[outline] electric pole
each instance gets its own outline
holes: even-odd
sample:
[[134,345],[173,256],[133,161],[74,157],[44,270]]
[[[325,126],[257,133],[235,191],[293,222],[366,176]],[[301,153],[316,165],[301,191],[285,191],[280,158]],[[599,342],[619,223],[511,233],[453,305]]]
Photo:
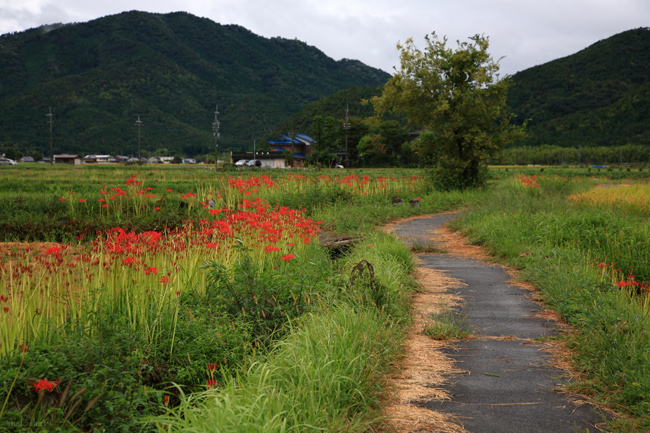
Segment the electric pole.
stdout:
[[349,104],[346,104],[345,119],[345,121],[343,125],[343,129],[345,130],[345,141],[346,163],[346,168],[349,168],[350,165],[348,147],[348,130],[350,129],[349,116]]
[[138,161],[141,165],[142,162],[141,157],[141,151],[140,153],[141,145],[141,127],[143,122],[140,119],[138,115],[138,118],[136,122],[134,123],[137,125],[138,129]]
[[294,133],[293,120],[292,118],[291,125],[291,149],[291,168],[295,167],[294,166],[294,157],[295,153],[294,146]]
[[54,163],[53,146],[53,116],[50,106],[49,111],[49,113],[45,115],[47,116],[45,117],[49,117],[49,119],[47,123],[49,123],[50,127],[50,151],[51,165],[55,164]]
[[213,121],[212,126],[214,137],[215,159],[215,171],[217,170],[218,152],[217,152],[219,133],[220,123],[218,119],[218,115],[219,113],[218,109],[218,105],[216,105],[214,123]]

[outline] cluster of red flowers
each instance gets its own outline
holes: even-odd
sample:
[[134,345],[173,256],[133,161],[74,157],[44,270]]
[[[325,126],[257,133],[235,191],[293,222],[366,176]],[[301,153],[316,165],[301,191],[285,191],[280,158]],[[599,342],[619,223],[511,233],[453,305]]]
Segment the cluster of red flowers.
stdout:
[[535,189],[539,188],[539,186],[537,182],[537,175],[533,175],[532,177],[528,178],[521,177],[521,181],[525,187],[530,188],[535,188]]
[[52,392],[55,387],[61,382],[58,380],[51,382],[46,379],[41,379],[36,382],[32,382],[31,385],[36,393],[39,393],[45,390]]
[[625,276],[623,273],[621,268],[616,268],[614,263],[609,264],[601,262],[596,266],[605,272],[609,270],[615,282],[617,280],[616,284],[619,289],[626,288],[632,288],[637,294],[650,294],[650,282],[646,283],[643,283],[636,281],[636,277],[633,273],[633,265]]

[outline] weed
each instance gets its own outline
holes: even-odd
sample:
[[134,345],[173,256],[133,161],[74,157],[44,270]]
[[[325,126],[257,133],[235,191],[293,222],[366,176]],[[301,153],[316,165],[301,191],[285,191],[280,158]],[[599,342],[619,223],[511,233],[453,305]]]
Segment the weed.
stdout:
[[472,334],[471,330],[466,323],[466,317],[453,309],[447,309],[440,313],[433,314],[424,326],[423,331],[424,334],[436,340],[440,340],[461,339],[466,338]]

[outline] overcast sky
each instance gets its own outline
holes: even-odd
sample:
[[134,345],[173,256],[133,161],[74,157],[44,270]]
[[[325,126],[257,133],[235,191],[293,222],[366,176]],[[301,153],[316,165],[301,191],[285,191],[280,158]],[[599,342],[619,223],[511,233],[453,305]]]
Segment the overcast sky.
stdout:
[[482,33],[490,38],[490,52],[495,59],[504,57],[500,62],[502,74],[510,74],[572,54],[600,40],[630,29],[650,26],[650,0],[228,0],[20,0],[0,0],[0,34],[24,30],[45,24],[83,22],[124,11],[135,10],[162,13],[183,11],[224,24],[238,24],[263,37],[281,37],[300,40],[318,48],[333,59],[350,58],[392,73],[400,61],[395,44],[412,37],[419,48],[424,48],[423,36],[433,32],[448,37],[451,47],[456,47],[456,40],[466,41],[469,36]]

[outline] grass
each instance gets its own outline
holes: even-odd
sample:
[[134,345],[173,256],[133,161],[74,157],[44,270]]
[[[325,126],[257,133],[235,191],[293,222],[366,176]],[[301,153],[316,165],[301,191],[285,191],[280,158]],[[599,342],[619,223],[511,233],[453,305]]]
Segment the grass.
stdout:
[[465,317],[456,311],[449,309],[445,309],[443,312],[432,315],[425,324],[423,329],[423,333],[435,340],[444,340],[461,339],[469,337],[472,333],[471,329],[467,326]]
[[[321,426],[336,430],[360,431],[376,424],[382,391],[379,380],[400,348],[400,331],[408,321],[413,265],[411,251],[392,237],[375,231],[375,227],[394,219],[447,209],[469,199],[471,193],[440,194],[429,189],[421,174],[413,171],[334,172],[264,173],[216,173],[182,167],[160,170],[137,167],[73,169],[56,167],[10,172],[0,169],[0,178],[21,177],[18,185],[0,183],[0,198],[15,206],[19,194],[22,217],[11,220],[29,234],[31,225],[42,223],[43,232],[28,239],[72,239],[71,221],[89,221],[102,229],[102,236],[93,234],[41,254],[16,250],[1,258],[0,301],[12,310],[2,317],[3,354],[0,360],[0,398],[7,402],[0,416],[0,429],[48,424],[66,430],[153,431],[167,410],[192,412],[191,404],[209,404],[202,395],[220,395],[226,410],[258,417],[262,431],[287,424],[286,414],[310,413],[295,430]],[[312,241],[318,226],[339,233],[362,233],[364,241],[334,261]],[[419,208],[392,206],[392,195],[421,197]],[[289,350],[306,370],[284,378]],[[159,236],[141,233],[157,228],[158,217],[178,225]],[[31,384],[46,379],[54,385],[40,397]],[[312,347],[324,335],[331,336],[334,346]],[[328,351],[333,371],[308,359],[324,360]],[[13,297],[15,283],[32,296]],[[39,195],[30,185],[56,185]],[[276,226],[275,216],[288,215],[292,222]],[[268,401],[265,392],[277,392],[283,399]],[[115,232],[116,221],[133,224]],[[244,382],[251,384],[245,394],[237,394]],[[322,381],[333,382],[336,388],[324,390]],[[305,382],[305,388],[291,388],[293,381]],[[321,379],[309,385],[305,381],[313,375]],[[357,357],[348,358],[348,344]],[[324,405],[340,400],[330,411]],[[143,426],[142,419],[158,420]],[[217,392],[232,387],[233,394]],[[70,401],[77,408],[68,414]],[[26,326],[16,326],[18,317]]]
[[[522,278],[535,283],[545,301],[578,331],[566,337],[568,345],[574,349],[573,366],[581,375],[574,388],[590,395],[597,401],[631,417],[611,427],[620,431],[647,431],[650,427],[650,348],[648,337],[650,330],[649,301],[645,286],[650,279],[650,229],[646,214],[627,212],[624,207],[606,206],[582,200],[566,200],[571,196],[590,196],[588,191],[596,182],[592,179],[570,179],[551,174],[536,177],[537,189],[517,176],[502,181],[493,186],[488,196],[472,206],[456,223],[474,242],[487,246],[495,255],[522,270]],[[618,188],[622,200],[627,190]]]

